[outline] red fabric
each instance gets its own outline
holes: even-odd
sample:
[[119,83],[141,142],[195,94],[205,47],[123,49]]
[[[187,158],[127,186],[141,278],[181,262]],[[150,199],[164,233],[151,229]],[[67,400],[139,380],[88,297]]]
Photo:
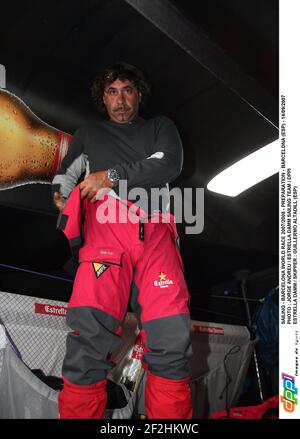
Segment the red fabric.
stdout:
[[65,133],[61,131],[58,131],[58,144],[55,152],[55,156],[53,166],[51,172],[51,177],[54,177],[59,169],[62,161],[67,152],[69,146],[72,140],[72,136],[69,134]]
[[82,216],[82,205],[80,197],[80,189],[79,184],[73,191],[69,199],[72,202],[67,202],[62,212],[62,215],[66,215],[68,218],[67,222],[63,231],[69,240],[76,238],[80,238],[81,232],[81,226],[83,217]]
[[147,377],[145,395],[145,401],[147,417],[151,419],[191,419],[192,415],[191,392],[189,384],[189,378],[178,380],[172,380],[156,376],[148,370],[147,373]]
[[101,419],[105,409],[107,397],[106,390],[106,386],[107,380],[101,381],[95,384],[82,386],[83,385],[76,385],[72,383],[64,378],[64,386],[63,390],[59,392],[58,402],[59,406],[59,413],[60,419]]
[[215,412],[211,415],[211,419],[219,419],[223,418],[238,419],[261,419],[265,417],[277,419],[278,415],[271,412],[268,416],[268,411],[272,409],[279,410],[279,396],[275,396],[270,398],[263,403],[255,406],[250,406],[231,408],[228,415],[226,410],[219,411]]
[[[69,307],[92,306],[100,309],[118,320],[122,321],[126,312],[132,278],[139,291],[139,303],[142,309],[141,318],[142,322],[179,314],[188,314],[189,293],[185,281],[182,269],[182,260],[175,242],[177,235],[176,226],[173,215],[158,215],[155,223],[148,222],[144,226],[144,240],[139,240],[139,217],[132,213],[124,203],[110,196],[106,196],[103,200],[92,203],[86,199],[82,203],[85,217],[84,238],[84,246],[80,249],[79,258],[80,265],[77,272]],[[75,237],[80,229],[82,217],[79,185],[72,192],[64,209],[63,213],[69,216],[64,232],[69,239]],[[99,223],[107,213],[108,209],[115,214],[117,218],[128,219],[125,223],[111,222]],[[106,264],[109,268],[104,270],[97,278],[94,263]],[[165,222],[169,217],[170,223]],[[134,266],[136,275],[133,276]]]

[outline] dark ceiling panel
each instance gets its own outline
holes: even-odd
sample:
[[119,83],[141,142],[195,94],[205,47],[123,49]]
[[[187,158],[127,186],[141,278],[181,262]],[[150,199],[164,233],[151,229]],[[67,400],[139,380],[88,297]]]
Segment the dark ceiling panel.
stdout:
[[279,91],[278,85],[279,35],[279,0],[245,0],[241,1],[231,0],[211,0],[205,3],[197,1],[173,0],[185,16],[197,26],[201,27],[214,42],[231,57],[236,60],[247,73],[252,76],[277,99]]
[[[250,106],[264,118],[276,127],[278,127],[278,112],[274,110],[274,100],[258,82],[253,78],[245,73],[238,64],[208,38],[207,34],[200,28],[193,25],[176,7],[173,2],[166,0],[162,2],[159,0],[152,0],[151,3],[146,0],[127,0],[125,1],[137,10],[164,33],[181,47],[214,76],[240,97],[246,104]],[[198,11],[202,10],[199,6]]]

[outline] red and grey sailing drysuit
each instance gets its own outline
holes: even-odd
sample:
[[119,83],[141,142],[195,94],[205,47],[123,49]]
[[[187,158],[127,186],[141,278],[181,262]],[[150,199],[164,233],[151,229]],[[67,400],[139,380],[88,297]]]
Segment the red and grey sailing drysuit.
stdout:
[[[192,414],[189,382],[190,372],[191,344],[190,338],[189,295],[183,275],[182,260],[178,249],[176,227],[172,214],[147,212],[129,201],[108,195],[102,200],[92,203],[87,199],[80,201],[80,191],[77,185],[71,193],[58,223],[72,244],[78,246],[83,229],[84,240],[79,252],[79,264],[67,313],[67,323],[72,330],[67,336],[67,348],[63,366],[64,389],[59,394],[59,410],[61,418],[102,418],[106,402],[106,375],[111,366],[109,359],[110,354],[119,344],[122,324],[131,295],[131,305],[138,318],[143,341],[146,347],[143,359],[147,367],[146,395],[146,413],[149,418],[190,418]],[[117,221],[102,221],[107,211],[116,213]]]

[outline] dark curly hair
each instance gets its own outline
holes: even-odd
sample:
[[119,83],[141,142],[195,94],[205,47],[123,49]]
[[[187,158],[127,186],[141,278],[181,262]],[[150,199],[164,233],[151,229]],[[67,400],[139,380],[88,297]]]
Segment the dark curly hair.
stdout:
[[97,108],[102,114],[106,114],[106,109],[103,100],[104,89],[107,84],[111,84],[118,79],[120,80],[124,80],[126,79],[132,82],[141,94],[141,98],[140,105],[141,107],[145,106],[146,101],[150,93],[150,84],[143,73],[139,69],[132,65],[125,63],[121,62],[107,67],[95,78],[92,84],[91,91],[92,98]]

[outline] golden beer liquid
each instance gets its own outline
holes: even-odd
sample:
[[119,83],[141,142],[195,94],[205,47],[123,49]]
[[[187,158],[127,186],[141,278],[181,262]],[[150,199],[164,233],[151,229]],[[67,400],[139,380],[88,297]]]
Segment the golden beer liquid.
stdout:
[[63,133],[47,124],[41,120],[28,108],[24,102],[6,90],[0,89],[0,190],[9,188],[27,183],[36,182],[46,182],[50,183],[57,168],[66,152],[70,140],[70,136],[66,134],[64,138],[64,151],[61,150],[61,141]]

